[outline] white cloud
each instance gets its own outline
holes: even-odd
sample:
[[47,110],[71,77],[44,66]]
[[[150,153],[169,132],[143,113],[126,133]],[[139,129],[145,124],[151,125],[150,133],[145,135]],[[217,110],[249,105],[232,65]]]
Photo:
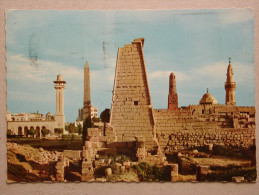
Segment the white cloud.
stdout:
[[18,80],[21,82],[25,82],[27,81],[37,83],[45,83],[50,82],[54,79],[53,75],[62,74],[64,79],[67,80],[77,80],[83,77],[83,72],[81,69],[74,67],[69,66],[59,62],[55,62],[43,60],[38,60],[37,64],[33,64],[30,60],[22,55],[16,55],[8,54],[7,57],[7,79],[14,80]]
[[[207,81],[210,81],[217,83],[216,81],[226,80],[226,76],[228,64],[225,63],[227,62],[218,62],[216,63],[204,65],[199,68],[195,69],[192,70],[193,74],[198,76],[197,77],[195,77],[199,79],[206,78]],[[249,64],[239,63],[241,62],[237,62],[233,64],[232,65],[234,74],[234,78],[237,82],[241,83],[245,82],[251,78],[251,75],[255,75],[254,74],[253,66]]]
[[52,97],[55,95],[49,96],[51,95],[46,96],[45,95],[43,99],[42,96],[42,94],[32,93],[34,94],[27,93],[23,91],[9,91],[11,90],[7,91],[7,96],[8,100],[23,101],[30,102],[39,103],[39,101],[43,102],[44,100],[44,102],[53,103],[54,98]]
[[[153,71],[155,72],[151,72],[148,76],[149,79],[162,79],[167,78],[168,80],[170,73],[171,75],[172,71]],[[187,75],[182,72],[177,72],[179,71],[175,72],[174,70],[174,74],[176,75],[176,79],[180,81],[181,81],[189,79]]]

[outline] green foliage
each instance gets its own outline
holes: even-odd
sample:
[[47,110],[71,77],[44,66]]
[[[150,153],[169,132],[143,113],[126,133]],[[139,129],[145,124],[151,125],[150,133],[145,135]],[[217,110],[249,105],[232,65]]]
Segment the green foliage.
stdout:
[[75,123],[70,123],[67,125],[65,125],[65,130],[66,130],[70,133],[74,133],[76,129],[75,125],[73,124]]
[[86,141],[87,132],[87,128],[89,128],[93,127],[93,122],[91,121],[91,117],[90,116],[86,118],[83,125],[82,138],[83,142]]
[[100,117],[101,121],[105,123],[106,121],[108,123],[110,119],[110,109],[106,108],[101,114]]
[[77,129],[78,134],[82,134],[82,126],[79,122]]
[[7,135],[11,135],[12,133],[11,129],[8,129],[7,131]]
[[170,171],[170,167],[168,166],[164,167],[160,167],[152,166],[144,162],[143,162],[135,166],[134,167],[134,168],[138,176],[140,181],[169,181],[171,180]]
[[63,132],[63,128],[55,128],[54,131],[56,134],[62,134]]
[[116,162],[122,163],[126,161],[131,161],[129,157],[125,155],[117,155],[115,159]]
[[245,178],[248,182],[251,182],[256,180],[257,176],[256,168],[238,168],[232,167],[234,168],[229,167],[226,171],[216,171],[208,174],[206,179],[209,181],[232,181],[232,177],[240,176]]
[[62,137],[63,140],[70,139],[72,139],[72,135],[70,134],[63,134]]
[[41,132],[44,138],[48,133],[49,135],[49,129],[42,129]]
[[106,177],[106,181],[111,182],[117,182],[121,181],[132,182],[139,182],[138,176],[134,171],[131,170],[127,171],[121,172],[117,174],[113,172],[113,174]]
[[35,135],[36,134],[36,130],[34,129],[30,129],[27,131],[28,135]]

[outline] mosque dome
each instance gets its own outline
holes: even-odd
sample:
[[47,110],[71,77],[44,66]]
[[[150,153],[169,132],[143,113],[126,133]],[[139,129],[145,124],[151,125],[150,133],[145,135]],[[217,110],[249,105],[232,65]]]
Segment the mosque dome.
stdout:
[[48,116],[52,116],[51,112],[49,112],[45,115]]
[[212,94],[208,93],[208,89],[207,88],[207,93],[203,95],[202,99],[200,100],[200,104],[217,104],[218,103],[216,99],[214,98]]

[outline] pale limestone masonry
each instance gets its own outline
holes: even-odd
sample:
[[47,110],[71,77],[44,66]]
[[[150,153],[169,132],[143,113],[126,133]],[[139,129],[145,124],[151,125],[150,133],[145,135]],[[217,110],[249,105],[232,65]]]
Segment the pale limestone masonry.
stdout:
[[[176,152],[180,150],[198,147],[202,147],[208,144],[232,146],[247,148],[254,144],[255,136],[254,108],[248,107],[220,106],[216,107],[212,107],[211,114],[201,114],[198,108],[205,108],[202,106],[195,106],[187,108],[186,110],[170,111],[165,109],[153,110],[156,124],[157,139],[163,151],[167,153]],[[192,114],[194,109],[196,108],[197,114]]]
[[178,181],[178,164],[172,164],[170,165],[171,169],[171,181],[173,182]]
[[85,145],[83,147],[82,156],[83,160],[82,165],[82,181],[90,181],[94,179],[94,170],[93,163],[95,160],[96,155],[101,146],[101,143],[99,139],[101,136],[101,134],[100,129],[96,128],[88,128],[87,131],[87,140],[89,141],[85,141]]
[[153,118],[151,99],[149,91],[148,83],[143,51],[144,39],[140,38],[141,39],[135,39],[132,44],[128,44],[124,45],[124,48],[119,48],[118,52],[113,94],[111,112],[110,123],[113,127],[115,133],[117,137],[117,141],[135,141],[137,137],[144,136],[146,141],[146,149],[152,149],[155,144],[154,137],[155,139],[154,116]]
[[196,168],[196,180],[199,181],[206,181],[206,177],[210,169],[210,167],[208,166],[204,166],[198,165]]
[[68,166],[69,168],[69,159],[66,157],[62,157],[64,158],[60,159],[60,161],[58,161],[55,167],[56,169],[56,181],[62,182],[66,181],[64,180],[65,176],[65,170]]
[[[226,105],[218,104],[215,98],[209,93],[204,94],[199,104],[178,109],[175,76],[172,72],[170,76],[169,86],[168,109],[152,109],[144,58],[143,51],[144,38],[135,39],[131,44],[124,45],[124,48],[119,48],[118,53],[114,84],[110,122],[110,127],[102,141],[112,142],[116,140],[120,142],[136,141],[139,136],[145,138],[145,150],[155,150],[159,146],[163,152],[172,152],[195,147],[202,147],[211,144],[216,144],[245,147],[253,145],[255,138],[255,107],[239,107],[235,106],[235,92],[236,84],[233,78],[233,69],[230,62],[227,71],[226,94]],[[140,156],[145,156],[142,151]]]

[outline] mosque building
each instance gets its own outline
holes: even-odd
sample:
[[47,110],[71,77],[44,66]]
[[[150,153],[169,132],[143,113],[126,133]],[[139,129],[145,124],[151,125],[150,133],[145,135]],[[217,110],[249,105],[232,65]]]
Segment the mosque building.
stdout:
[[63,79],[62,75],[61,74],[57,75],[57,80],[53,81],[55,85],[54,86],[54,87],[56,91],[56,115],[52,115],[49,111],[44,118],[44,114],[36,113],[20,113],[12,114],[8,111],[6,115],[7,121],[7,129],[10,130],[11,135],[28,136],[28,130],[31,129],[35,129],[36,131],[36,137],[42,137],[41,132],[42,129],[47,129],[50,131],[49,136],[51,136],[55,135],[56,131],[64,131],[65,127],[64,103],[64,91],[66,82]]

